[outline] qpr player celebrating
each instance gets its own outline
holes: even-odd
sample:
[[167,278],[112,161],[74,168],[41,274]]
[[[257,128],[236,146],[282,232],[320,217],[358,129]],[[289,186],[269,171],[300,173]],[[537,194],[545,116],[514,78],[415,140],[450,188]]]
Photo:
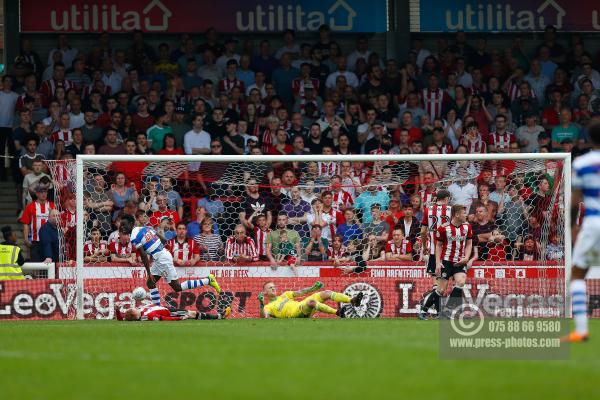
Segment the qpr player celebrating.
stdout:
[[154,305],[160,306],[160,294],[155,284],[164,276],[170,286],[177,292],[185,290],[193,289],[204,286],[212,286],[218,294],[222,291],[213,274],[209,274],[208,277],[197,280],[187,280],[180,283],[175,269],[172,255],[163,247],[162,239],[155,230],[147,226],[139,226],[133,227],[134,222],[133,218],[124,215],[119,229],[119,233],[128,237],[137,250],[147,273],[147,286],[150,292],[151,300]]
[[[572,312],[575,325],[575,330],[562,340],[569,342],[583,342],[589,339],[588,327],[586,283],[585,278],[589,267],[597,264],[598,245],[600,244],[600,122],[591,122],[588,128],[588,134],[592,141],[593,147],[592,151],[576,159],[573,164],[571,215],[574,248],[573,248],[571,281],[570,286],[570,292],[572,304]],[[577,214],[579,210],[579,204],[583,200],[585,207],[585,213],[581,227],[577,225]]]
[[460,205],[455,205],[451,207],[451,218],[450,222],[438,228],[436,232],[436,243],[435,247],[436,267],[436,274],[439,278],[437,288],[427,300],[425,304],[426,308],[438,303],[445,292],[450,278],[454,278],[454,286],[446,306],[451,310],[457,307],[462,303],[463,287],[466,282],[466,276],[467,268],[471,266],[475,259],[471,259],[472,249],[472,232],[471,225],[466,222],[466,212],[464,206]]

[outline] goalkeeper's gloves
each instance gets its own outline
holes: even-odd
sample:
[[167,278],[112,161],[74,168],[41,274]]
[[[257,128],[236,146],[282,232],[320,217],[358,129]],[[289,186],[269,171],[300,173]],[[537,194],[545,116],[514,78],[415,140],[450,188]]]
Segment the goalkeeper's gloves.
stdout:
[[313,290],[317,290],[321,289],[324,285],[321,281],[317,281],[317,283],[316,281],[312,288]]
[[262,308],[264,305],[264,296],[262,292],[259,292],[258,297],[259,303]]

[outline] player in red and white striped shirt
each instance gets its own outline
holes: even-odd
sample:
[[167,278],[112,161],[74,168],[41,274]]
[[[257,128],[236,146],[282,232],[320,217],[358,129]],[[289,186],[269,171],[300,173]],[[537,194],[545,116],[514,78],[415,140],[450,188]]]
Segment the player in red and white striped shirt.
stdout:
[[119,262],[128,263],[134,265],[138,263],[137,251],[134,245],[130,242],[129,238],[124,235],[118,235],[118,240],[113,242],[109,242],[109,248],[112,262]]
[[490,134],[488,140],[489,152],[499,152],[506,153],[510,151],[510,145],[517,142],[516,136],[512,133],[506,131],[506,125],[507,119],[505,115],[499,114],[495,117],[496,132]]
[[440,277],[437,288],[428,299],[424,306],[426,308],[439,301],[439,299],[446,291],[449,279],[454,278],[454,287],[447,302],[446,307],[451,310],[459,306],[462,302],[463,288],[466,281],[466,276],[467,268],[471,266],[474,260],[471,258],[472,252],[472,229],[470,224],[466,222],[467,216],[464,206],[458,204],[451,207],[451,222],[438,228],[436,236],[436,272]]
[[435,275],[435,270],[436,266],[435,259],[435,235],[437,228],[449,222],[451,218],[451,209],[449,205],[450,198],[450,194],[447,190],[443,189],[436,193],[436,201],[435,203],[424,208],[421,231],[421,240],[425,245],[423,248],[423,256],[428,256],[427,272],[432,275]]
[[90,232],[90,239],[84,243],[84,262],[106,262],[108,257],[110,254],[109,246],[107,241],[101,239],[101,231],[97,228],[92,228]]
[[410,241],[405,238],[403,230],[399,228],[393,230],[392,236],[392,240],[386,244],[386,261],[412,261],[412,246]]
[[196,264],[200,258],[200,249],[196,241],[187,237],[187,226],[184,222],[179,222],[176,227],[176,237],[168,241],[167,242],[165,248],[172,254],[175,266],[191,266]]
[[267,218],[265,214],[258,214],[254,219],[254,221],[248,221],[252,224],[253,234],[254,238],[257,249],[259,259],[264,261],[268,260],[267,253],[267,238],[272,229],[268,228]]
[[[436,193],[436,203],[424,208],[420,237],[423,244],[423,257],[427,259],[426,272],[433,277],[433,289],[429,292],[424,294],[420,317],[426,315],[429,307],[426,308],[424,304],[437,288],[439,279],[436,275],[436,260],[435,256],[436,242],[436,233],[438,228],[450,222],[451,218],[451,208],[449,205],[451,195],[448,190],[442,189]],[[437,308],[437,302],[433,304]]]
[[115,305],[115,316],[118,321],[174,321],[190,319],[207,320],[226,319],[231,313],[231,307],[226,307],[221,314],[206,313],[189,310],[180,310],[172,311],[165,307],[158,305],[151,304],[135,308],[129,308],[122,314],[119,305]]
[[242,225],[237,225],[234,231],[234,236],[229,237],[226,242],[225,249],[225,254],[228,261],[235,263],[253,262],[258,260],[258,252],[254,240],[246,235],[246,228]]

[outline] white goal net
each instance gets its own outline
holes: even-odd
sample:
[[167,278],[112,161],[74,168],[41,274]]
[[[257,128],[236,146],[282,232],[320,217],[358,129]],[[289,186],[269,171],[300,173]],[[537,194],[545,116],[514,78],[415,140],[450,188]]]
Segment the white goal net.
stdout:
[[61,230],[61,257],[58,275],[72,318],[112,318],[115,301],[133,305],[132,292],[135,287],[146,287],[146,273],[133,246],[119,237],[118,230],[122,216],[129,213],[140,226],[150,225],[166,238],[165,247],[172,255],[180,281],[215,275],[224,292],[217,294],[210,286],[176,293],[162,278],[158,285],[162,303],[170,307],[218,313],[230,305],[234,317],[257,317],[259,309],[257,297],[265,282],[274,281],[280,292],[312,286],[315,281],[324,282],[324,288],[352,295],[360,291],[365,294],[362,305],[349,311],[350,317],[388,317],[415,316],[422,295],[432,288],[432,279],[426,272],[427,257],[423,256],[423,243],[420,233],[424,214],[436,200],[436,193],[446,189],[450,194],[450,204],[464,204],[474,233],[474,265],[469,269],[465,298],[473,303],[493,302],[491,313],[500,316],[515,303],[524,315],[535,314],[534,307],[541,307],[546,315],[560,315],[565,298],[566,265],[570,258],[568,201],[570,196],[570,159],[562,154],[514,155],[489,155],[306,156],[288,157],[142,156],[78,156],[78,160],[48,161],[56,185],[55,204],[67,216]]

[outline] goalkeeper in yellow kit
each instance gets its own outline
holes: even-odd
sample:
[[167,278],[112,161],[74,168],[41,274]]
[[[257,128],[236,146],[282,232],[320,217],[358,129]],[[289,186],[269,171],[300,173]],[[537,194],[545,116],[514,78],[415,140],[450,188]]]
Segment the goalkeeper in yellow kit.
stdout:
[[[324,303],[325,301],[332,300],[338,303],[349,303],[353,306],[359,306],[363,297],[362,291],[352,298],[344,294],[328,290],[313,293],[323,287],[322,282],[316,282],[312,287],[303,289],[296,291],[286,291],[280,295],[277,295],[276,287],[274,282],[266,282],[263,287],[264,293],[259,293],[260,313],[261,317],[266,318],[309,318],[317,311],[329,314],[334,314],[344,318],[344,308],[340,307],[336,309]],[[299,301],[294,300],[307,295],[309,296]],[[265,297],[269,300],[268,304],[264,304]]]

